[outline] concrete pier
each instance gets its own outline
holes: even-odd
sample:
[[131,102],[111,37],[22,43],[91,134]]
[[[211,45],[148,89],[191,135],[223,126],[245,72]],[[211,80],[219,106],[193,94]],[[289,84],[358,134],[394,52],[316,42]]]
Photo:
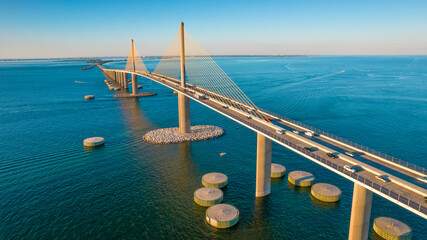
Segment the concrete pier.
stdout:
[[134,95],[138,93],[138,85],[137,76],[136,74],[132,74],[132,94],[134,94]]
[[271,182],[271,173],[272,145],[272,141],[261,134],[257,132],[257,158],[256,181],[256,197],[262,197],[270,194]]
[[124,88],[127,89],[128,89],[128,77],[127,73],[123,73],[124,75],[124,79],[123,77],[124,81]]
[[364,240],[368,239],[369,224],[371,211],[372,201],[372,197],[373,193],[371,191],[356,183],[355,182],[354,187],[350,225],[349,236],[348,240]]
[[[190,129],[190,113],[189,98],[184,95],[180,93],[178,93],[178,97],[179,119],[179,126],[180,134],[187,134],[191,132]],[[180,24],[180,33],[181,41],[180,45],[181,79],[181,87],[185,88],[186,87],[185,80],[185,57],[184,36],[184,25],[182,21]]]

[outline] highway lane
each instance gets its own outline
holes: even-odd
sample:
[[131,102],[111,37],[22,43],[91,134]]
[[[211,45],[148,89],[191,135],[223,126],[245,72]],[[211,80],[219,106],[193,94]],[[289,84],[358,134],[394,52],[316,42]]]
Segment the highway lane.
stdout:
[[396,167],[392,165],[387,165],[384,161],[380,161],[375,158],[360,152],[357,152],[350,148],[346,146],[317,135],[312,137],[306,136],[304,133],[304,129],[296,127],[278,119],[273,119],[273,122],[277,125],[282,127],[287,130],[292,131],[296,130],[299,131],[301,136],[328,147],[332,149],[334,152],[338,152],[344,154],[347,152],[354,154],[353,158],[368,164],[373,164],[374,167],[381,169],[385,171],[389,171],[388,169],[392,170],[390,173],[394,175],[420,187],[425,188],[427,184],[416,180],[418,175],[401,168]]

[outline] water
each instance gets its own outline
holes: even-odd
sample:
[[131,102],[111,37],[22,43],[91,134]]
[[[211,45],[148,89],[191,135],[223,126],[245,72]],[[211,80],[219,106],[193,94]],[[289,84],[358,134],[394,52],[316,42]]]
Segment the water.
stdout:
[[[81,72],[80,67],[88,66],[84,62],[29,61],[27,62],[0,62],[0,223],[0,239],[183,239],[347,239],[353,183],[282,147],[273,143],[273,161],[285,165],[289,171],[304,170],[314,173],[317,182],[326,182],[339,186],[343,192],[342,201],[332,204],[322,203],[311,198],[309,190],[291,187],[285,179],[272,182],[272,195],[259,199],[255,199],[256,134],[232,121],[196,103],[191,101],[191,124],[211,124],[223,127],[228,132],[224,137],[207,141],[173,145],[150,145],[142,141],[143,134],[153,129],[177,126],[177,97],[168,89],[148,80],[140,81],[146,90],[158,93],[155,97],[135,99],[114,99],[104,82],[104,75],[96,68]],[[427,117],[427,56],[384,57],[346,57],[254,58],[215,58],[217,62],[254,102],[259,106],[421,166],[426,167]],[[236,206],[240,212],[240,220],[237,226],[226,230],[218,230],[207,225],[204,220],[205,208],[195,206],[192,193],[201,186],[201,175],[213,171],[223,172],[229,176],[229,185],[225,190],[224,202]],[[424,219],[374,194],[371,223],[375,217],[384,216],[396,218],[408,224],[414,231],[414,239],[425,239],[427,232]],[[82,142],[84,138],[100,135],[106,139],[105,147],[85,151]],[[82,96],[94,93],[96,100],[86,102]],[[146,63],[150,71],[156,66],[157,61],[151,60]],[[108,63],[106,67],[124,67],[124,63]],[[227,156],[219,157],[220,152],[226,152]]]

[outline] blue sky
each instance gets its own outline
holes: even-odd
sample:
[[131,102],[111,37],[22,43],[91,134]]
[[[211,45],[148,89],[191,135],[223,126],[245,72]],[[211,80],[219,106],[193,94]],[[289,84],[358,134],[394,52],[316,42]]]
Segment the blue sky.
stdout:
[[243,1],[202,0],[196,1],[143,1],[92,1],[88,0],[62,1],[36,0],[38,1],[0,0],[0,58],[68,57],[89,56],[122,56],[128,53],[130,39],[133,38],[141,55],[162,55],[179,28],[179,22],[184,21],[186,28],[197,41],[211,54],[308,54],[331,55],[376,55],[427,54],[427,0],[400,1],[388,0],[365,1],[321,0]]

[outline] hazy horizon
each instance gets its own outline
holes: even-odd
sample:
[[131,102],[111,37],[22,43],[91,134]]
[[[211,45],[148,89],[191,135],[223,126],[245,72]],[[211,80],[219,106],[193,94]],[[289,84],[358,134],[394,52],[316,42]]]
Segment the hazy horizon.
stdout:
[[427,7],[427,2],[418,0],[407,2],[382,0],[374,2],[346,2],[331,0],[319,2],[312,0],[302,2],[289,0],[264,2],[250,1],[232,1],[198,2],[182,1],[178,3],[171,1],[130,1],[118,3],[114,1],[94,1],[90,2],[78,0],[71,3],[64,1],[18,1],[3,2],[0,11],[0,28],[2,32],[0,39],[0,59],[65,58],[108,56],[124,56],[128,54],[130,39],[134,39],[137,48],[141,55],[150,56],[162,56],[178,30],[180,21],[184,21],[186,28],[191,34],[204,48],[210,55],[427,55],[427,32],[423,30],[427,24],[427,15],[423,12]]

